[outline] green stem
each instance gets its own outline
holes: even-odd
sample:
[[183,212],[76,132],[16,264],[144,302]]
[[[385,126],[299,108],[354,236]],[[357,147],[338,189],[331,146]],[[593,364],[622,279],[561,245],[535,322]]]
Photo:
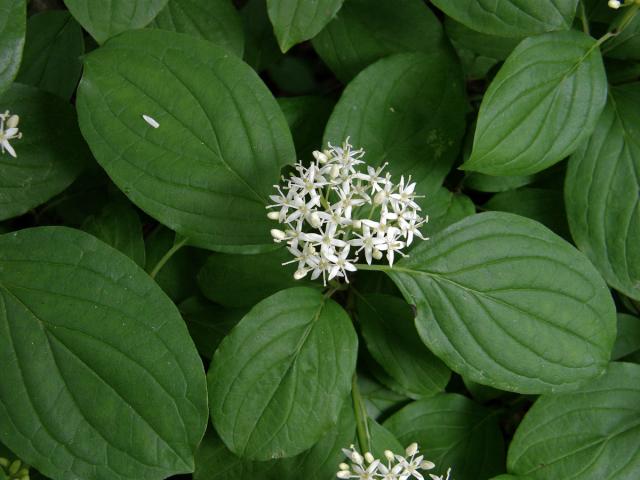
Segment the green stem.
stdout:
[[155,279],[155,278],[159,272],[175,253],[179,250],[188,242],[189,238],[186,237],[181,240],[173,245],[158,262],[149,274],[151,278]]
[[357,382],[357,374],[354,372],[352,379],[352,394],[353,404],[356,421],[356,428],[358,441],[362,452],[371,452],[371,439],[368,422],[368,418],[364,402],[360,394]]

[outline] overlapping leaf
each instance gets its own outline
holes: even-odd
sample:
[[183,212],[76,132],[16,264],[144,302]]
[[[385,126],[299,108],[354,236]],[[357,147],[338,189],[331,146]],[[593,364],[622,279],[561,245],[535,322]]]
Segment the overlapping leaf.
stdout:
[[26,0],[0,0],[0,95],[8,88],[18,72],[22,56],[25,39],[26,21]]
[[3,366],[3,380],[0,385],[0,438],[21,458],[51,478],[163,479],[172,474],[193,471],[193,453],[204,432],[207,419],[206,386],[202,364],[175,306],[132,260],[86,233],[62,227],[43,227],[0,236],[0,361]]

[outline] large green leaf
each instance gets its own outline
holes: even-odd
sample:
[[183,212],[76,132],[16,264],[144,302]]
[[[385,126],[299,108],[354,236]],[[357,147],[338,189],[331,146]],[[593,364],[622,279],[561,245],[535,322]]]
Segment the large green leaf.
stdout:
[[244,307],[251,307],[261,300],[281,290],[296,286],[318,286],[318,282],[294,280],[293,276],[297,264],[281,265],[294,259],[290,253],[283,247],[275,251],[256,255],[224,254],[213,253],[207,260],[198,274],[198,284],[201,290],[206,297],[222,305],[233,308]]
[[604,49],[606,55],[613,58],[625,60],[640,60],[640,17],[636,15],[635,17],[622,32],[606,42]]
[[488,34],[506,37],[523,37],[556,30],[567,30],[571,28],[578,0],[458,0],[454,1],[446,0],[431,0],[434,4],[452,18],[472,29]]
[[446,18],[444,24],[447,35],[454,45],[471,50],[485,57],[497,60],[505,60],[518,44],[520,40],[517,38],[506,38],[479,32],[471,29],[460,23],[450,18]]
[[612,354],[612,359],[617,360],[640,350],[640,319],[632,315],[619,313],[617,317],[618,321],[617,326],[618,335],[615,342]]
[[208,40],[221,46],[241,57],[244,49],[244,36],[242,23],[238,12],[230,0],[169,0],[162,11],[156,16],[151,25],[157,28],[183,33]]
[[385,370],[403,389],[404,393],[413,398],[431,396],[444,390],[450,378],[450,370],[436,357],[432,354],[420,340],[414,325],[412,309],[400,298],[379,294],[358,297],[358,317],[368,349],[376,360]]
[[267,0],[268,14],[281,50],[286,53],[293,45],[312,38],[316,36],[335,15],[341,7],[344,0]]
[[84,166],[89,153],[79,131],[73,107],[55,95],[43,92],[33,87],[15,84],[0,97],[0,107],[20,116],[19,128],[23,138],[11,140],[11,144],[16,152],[18,158],[14,158],[7,153],[0,154],[0,220],[20,215],[45,202],[62,191],[72,183]]
[[[98,161],[118,186],[134,203],[172,229],[190,239],[190,244],[208,248],[225,247],[242,248],[273,244],[268,233],[273,224],[266,218],[265,207],[279,177],[281,165],[294,162],[295,155],[290,133],[284,118],[273,97],[253,70],[221,47],[189,36],[161,30],[141,30],[120,35],[87,57],[78,95],[78,109],[82,131]],[[142,115],[152,116],[160,125],[157,129],[146,123]]]
[[22,56],[25,41],[26,19],[26,0],[0,0],[0,95],[10,86],[18,71]]
[[440,394],[438,396],[413,402],[389,418],[384,424],[405,446],[416,441],[427,459],[435,463],[437,467],[435,473],[444,474],[449,466],[453,469],[451,477],[457,480],[477,480],[481,478],[487,478],[504,471],[504,443],[495,412],[486,409],[467,398],[457,394]]
[[106,205],[98,214],[88,217],[82,225],[82,229],[125,254],[133,260],[141,267],[145,267],[145,245],[142,233],[142,226],[138,214],[132,206],[122,201],[117,201]]
[[86,233],[62,227],[42,227],[0,236],[0,363],[3,367],[3,380],[0,385],[0,439],[25,461],[52,478],[162,479],[174,473],[193,471],[193,453],[204,432],[207,420],[206,382],[202,364],[176,307],[132,260]]
[[492,82],[481,103],[471,158],[463,165],[463,169],[495,175],[526,175],[542,170],[570,155],[592,132],[606,101],[607,83],[601,56],[595,40],[577,31],[547,33],[529,38],[520,43],[506,61]]
[[447,49],[437,49],[430,53],[411,53],[397,54],[380,60],[365,69],[347,86],[333,112],[325,129],[324,143],[340,144],[350,135],[353,146],[365,148],[368,164],[376,166],[389,161],[389,169],[394,175],[411,174],[418,183],[417,192],[424,195],[440,186],[458,153],[465,127],[466,102],[461,71],[454,54]]
[[313,40],[314,48],[339,79],[346,83],[365,67],[386,56],[396,53],[420,51],[429,52],[442,45],[443,31],[440,23],[422,0],[347,0],[335,18]]
[[640,205],[639,201],[640,181],[640,140],[637,133],[640,120],[640,84],[636,83],[612,88],[606,108],[598,122],[594,135],[570,158],[565,185],[565,199],[571,232],[578,247],[589,257],[612,287],[633,298],[640,300]]
[[416,325],[423,341],[455,371],[479,383],[522,393],[537,393],[566,390],[602,373],[608,362],[615,336],[615,308],[608,289],[589,261],[569,244],[537,222],[511,214],[499,212],[489,212],[466,218],[421,244],[391,269],[382,266],[402,291],[407,301],[417,307]]
[[208,374],[210,407],[213,422],[219,434],[231,451],[242,457],[259,460],[292,456],[306,450],[319,440],[336,422],[340,408],[349,391],[357,353],[357,338],[349,317],[340,306],[314,289],[299,287],[279,292],[257,304],[222,342],[214,357]]
[[22,62],[18,76],[17,81],[35,86],[69,100],[76,88],[80,77],[82,67],[80,57],[84,52],[84,41],[81,27],[67,11],[51,10],[31,16],[28,21],[27,28],[27,33]]
[[508,452],[508,468],[511,473],[527,475],[536,480],[547,480],[551,478],[561,478],[565,480],[631,480],[636,478],[640,468],[640,374],[640,365],[612,362],[606,375],[584,386],[576,392],[558,395],[542,396],[529,411],[517,430]]
[[141,28],[147,26],[166,4],[168,0],[63,0],[66,6],[74,17],[91,35],[100,45],[110,38],[127,30]]

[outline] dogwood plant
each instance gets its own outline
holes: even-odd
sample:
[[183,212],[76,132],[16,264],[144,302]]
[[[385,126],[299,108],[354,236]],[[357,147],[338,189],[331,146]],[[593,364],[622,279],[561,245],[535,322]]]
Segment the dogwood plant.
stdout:
[[428,220],[428,216],[422,216],[415,191],[416,183],[402,176],[399,183],[393,183],[390,172],[383,173],[387,164],[375,168],[366,164],[364,149],[354,149],[347,138],[340,147],[329,144],[326,150],[313,152],[315,159],[306,167],[301,161],[295,164],[294,170],[288,178],[283,177],[283,185],[274,185],[278,193],[269,197],[275,203],[266,207],[274,210],[267,215],[285,226],[280,229],[271,229],[274,242],[285,242],[294,259],[290,263],[298,263],[294,278],[301,279],[310,273],[312,280],[322,276],[323,283],[340,276],[349,282],[347,273],[357,271],[356,263],[361,252],[369,265],[385,255],[389,265],[393,265],[396,254],[405,256],[402,250],[417,239],[428,240],[419,230]]

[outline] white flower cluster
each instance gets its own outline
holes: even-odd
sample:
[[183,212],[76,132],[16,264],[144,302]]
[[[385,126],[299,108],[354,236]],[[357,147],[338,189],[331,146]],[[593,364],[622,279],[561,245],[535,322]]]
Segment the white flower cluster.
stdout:
[[294,260],[286,263],[299,263],[294,278],[301,279],[311,272],[311,278],[315,279],[322,275],[324,283],[336,277],[344,277],[348,283],[347,272],[356,270],[355,263],[359,253],[363,252],[368,265],[373,259],[380,260],[385,252],[388,263],[392,267],[396,253],[404,256],[401,250],[413,242],[414,237],[426,239],[418,229],[429,220],[419,214],[420,208],[416,202],[415,184],[401,176],[400,184],[393,184],[390,173],[382,174],[386,164],[376,169],[371,166],[356,168],[363,163],[364,149],[353,149],[347,138],[341,147],[329,145],[327,150],[313,152],[315,159],[307,168],[300,161],[295,166],[295,172],[284,183],[282,187],[275,185],[278,194],[270,197],[274,203],[266,208],[278,209],[269,213],[268,217],[287,226],[283,229],[274,229],[270,231],[276,242],[286,242]]
[[[362,456],[352,444],[349,449],[343,449],[344,455],[350,460],[351,464],[343,463],[339,465],[340,470],[336,474],[337,478],[344,479],[372,480],[376,479],[391,480],[408,480],[412,478],[419,480],[424,480],[424,476],[418,470],[430,470],[436,467],[434,463],[424,459],[423,455],[419,455],[417,443],[413,443],[405,449],[405,456],[395,454],[388,449],[384,453],[387,462],[375,459],[369,451]],[[429,477],[433,480],[449,480],[451,469],[448,469],[446,478],[429,473]]]
[[0,151],[3,155],[5,151],[15,158],[17,157],[16,153],[12,146],[10,145],[9,140],[18,139],[22,138],[22,134],[19,131],[18,127],[19,119],[19,115],[11,115],[7,109],[4,114],[0,114]]

